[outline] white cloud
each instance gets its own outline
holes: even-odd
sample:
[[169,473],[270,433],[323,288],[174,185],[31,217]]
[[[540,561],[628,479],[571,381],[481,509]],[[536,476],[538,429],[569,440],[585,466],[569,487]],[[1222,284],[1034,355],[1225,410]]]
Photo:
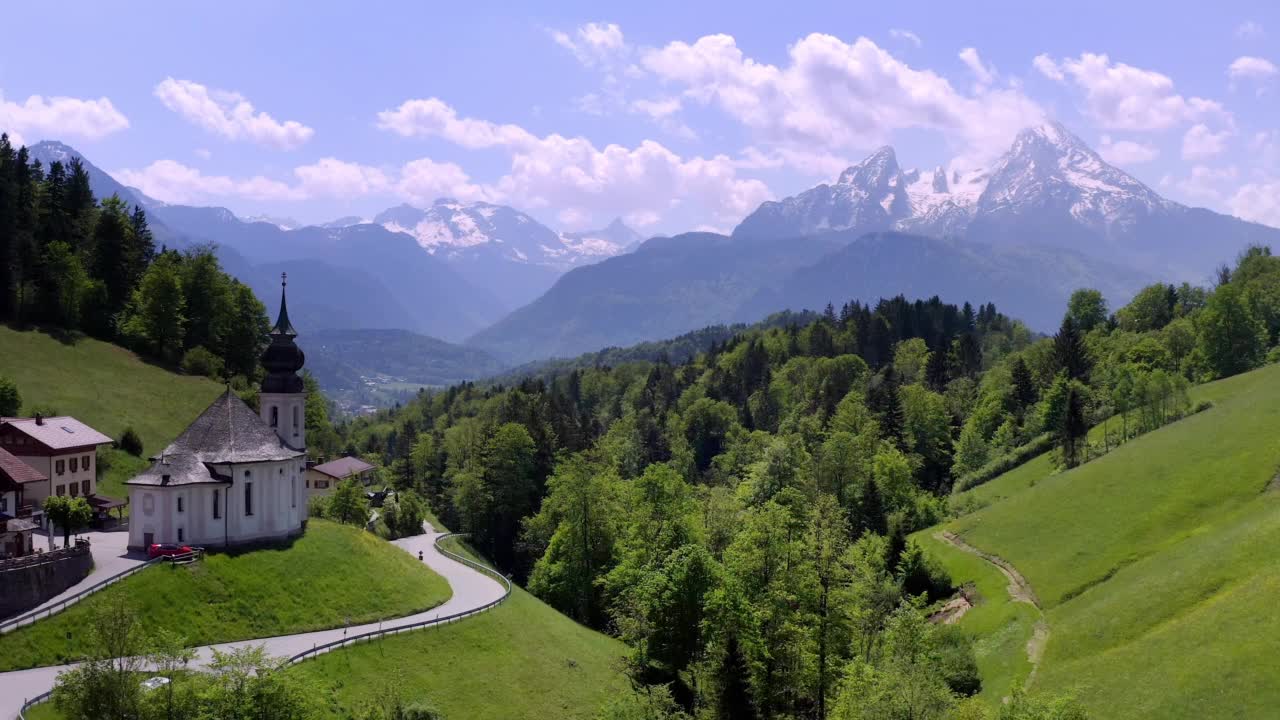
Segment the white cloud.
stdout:
[[1195,161],[1204,160],[1221,154],[1225,149],[1226,140],[1232,135],[1229,131],[1214,133],[1206,125],[1202,123],[1193,126],[1184,134],[1181,152],[1183,159]]
[[1213,168],[1203,165],[1194,165],[1186,178],[1175,178],[1167,174],[1161,179],[1160,185],[1165,188],[1173,189],[1196,201],[1216,203],[1222,201],[1225,195],[1222,187],[1238,179],[1239,173],[1235,166]]
[[1234,79],[1245,78],[1268,78],[1274,76],[1279,72],[1275,64],[1263,58],[1250,56],[1241,56],[1231,63],[1228,69],[1229,76]]
[[1265,37],[1264,27],[1256,22],[1251,20],[1247,20],[1239,25],[1236,29],[1235,33],[1238,37],[1248,39]]
[[104,97],[94,100],[57,96],[47,98],[39,95],[32,95],[21,103],[5,100],[0,91],[0,130],[8,132],[14,145],[20,145],[27,138],[32,140],[74,137],[94,140],[130,127],[128,119],[116,109],[109,99]]
[[886,143],[892,131],[909,127],[939,130],[968,149],[979,148],[991,153],[1004,149],[1018,130],[1043,118],[1041,107],[1013,88],[982,88],[969,96],[956,90],[946,79],[931,71],[912,68],[864,37],[850,44],[828,34],[811,34],[789,47],[789,63],[782,68],[746,57],[729,34],[704,36],[693,43],[677,42],[643,53],[642,63],[650,72],[669,83],[682,86],[685,99],[716,106],[758,134],[764,143],[817,153],[870,148]]
[[922,47],[922,40],[917,34],[909,30],[895,28],[889,30],[889,35],[895,39],[904,40],[912,44],[917,48]]
[[247,140],[284,150],[294,149],[306,143],[315,134],[313,129],[293,120],[279,122],[266,112],[256,112],[252,104],[240,94],[206,87],[198,83],[168,77],[155,87],[154,93],[168,109],[177,113],[190,122],[210,132],[231,140]]
[[378,168],[342,161],[332,157],[326,157],[313,164],[296,167],[293,173],[299,182],[299,190],[309,197],[323,196],[339,198],[364,195],[386,191],[390,186],[390,182],[386,174]]
[[148,195],[162,201],[172,203],[192,203],[217,198],[235,197],[257,200],[302,200],[303,194],[300,190],[285,183],[260,176],[242,179],[213,175],[205,175],[199,170],[168,159],[156,161],[141,170],[125,169],[111,173],[115,178],[127,186],[136,187]]
[[1131,165],[1149,162],[1159,156],[1159,150],[1154,145],[1127,140],[1114,140],[1108,135],[1103,135],[1098,149],[1099,154],[1108,162],[1119,165]]
[[1266,182],[1247,183],[1239,188],[1228,201],[1228,206],[1233,214],[1244,219],[1280,228],[1280,179],[1273,179]]
[[454,163],[436,162],[428,158],[423,158],[406,163],[403,167],[396,188],[400,196],[412,203],[422,206],[428,205],[439,197],[451,197],[462,201],[485,200],[495,199],[490,191],[472,182],[465,171]]
[[193,152],[196,156],[202,159],[207,160],[212,157],[212,152],[205,148],[196,148]]
[[1044,54],[1032,61],[1040,72],[1050,78],[1064,80],[1069,77],[1085,94],[1087,112],[1106,129],[1140,131],[1165,129],[1184,122],[1192,122],[1207,118],[1216,118],[1229,124],[1233,118],[1219,102],[1196,97],[1185,97],[1175,92],[1172,79],[1158,72],[1142,69],[1119,62],[1113,63],[1106,54],[1083,53],[1079,58],[1066,58],[1057,63]]
[[683,107],[680,98],[667,97],[651,100],[642,99],[631,102],[631,109],[655,119],[665,118],[680,111]]
[[539,137],[518,126],[459,116],[454,109],[439,99],[408,100],[396,109],[379,113],[378,126],[404,136],[437,136],[466,148],[505,148],[512,154],[510,172],[484,191],[488,196],[529,208],[551,207],[561,211],[579,211],[582,216],[610,217],[637,212],[664,213],[689,201],[716,217],[737,220],[772,195],[761,181],[738,177],[736,164],[726,156],[682,158],[655,141],[647,140],[632,148],[611,144],[599,149],[584,137],[567,138],[557,134]]
[[628,48],[621,30],[616,23],[587,23],[576,29],[572,35],[563,31],[551,31],[552,38],[559,45],[569,50],[579,62],[588,67],[599,67],[611,65],[614,61],[627,53]]
[[1055,61],[1049,56],[1042,53],[1033,58],[1033,65],[1040,73],[1049,78],[1056,81],[1061,82],[1065,80],[1065,74]]
[[961,60],[970,70],[974,75],[980,85],[989,85],[996,79],[996,73],[993,67],[983,63],[977,50],[972,47],[966,47],[960,51],[959,56]]

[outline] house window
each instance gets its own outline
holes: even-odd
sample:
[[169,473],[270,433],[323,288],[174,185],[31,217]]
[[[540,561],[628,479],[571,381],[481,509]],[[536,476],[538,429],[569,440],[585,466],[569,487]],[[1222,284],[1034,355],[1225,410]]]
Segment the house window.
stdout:
[[91,455],[84,455],[81,460],[81,464],[84,470],[89,471],[91,467]]
[[70,471],[73,473],[77,472],[79,468],[79,459],[76,457],[71,457],[70,460]]
[[73,482],[69,484],[70,494],[71,497],[77,497],[79,494],[79,483]]
[[176,510],[180,513],[184,512],[184,499],[181,495],[176,498]]
[[177,539],[178,543],[184,543],[184,529],[180,527],[177,530]]
[[270,422],[270,426],[274,428],[278,426],[278,418],[279,410],[277,406],[272,406],[271,411]]
[[328,480],[316,480],[315,485],[316,489],[326,489],[330,486]]
[[81,481],[82,493],[87,496],[90,494],[90,480],[86,480]]
[[220,490],[215,488],[212,492],[212,517],[215,519],[220,519],[221,515],[220,502]]
[[56,495],[61,496],[65,495],[66,490],[65,489],[65,485],[58,485],[56,488]]
[[245,516],[253,516],[252,499],[252,482],[245,482],[244,496]]
[[8,513],[8,498],[5,496],[0,496],[0,513]]
[[57,475],[63,475],[65,472],[65,460],[57,460],[55,464],[55,471]]

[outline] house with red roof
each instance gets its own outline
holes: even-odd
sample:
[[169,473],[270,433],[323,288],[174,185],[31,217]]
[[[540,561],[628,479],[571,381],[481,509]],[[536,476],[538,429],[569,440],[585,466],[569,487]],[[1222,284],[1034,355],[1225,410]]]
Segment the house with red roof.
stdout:
[[44,499],[53,495],[84,496],[99,514],[123,506],[123,500],[97,495],[96,458],[97,448],[113,443],[111,438],[73,417],[66,416],[44,417],[38,416],[31,418],[0,418],[0,449],[15,457],[38,473],[41,479],[22,482],[24,502],[33,508],[32,520],[43,526],[43,513],[41,509]]
[[23,556],[33,552],[32,532],[39,527],[31,518],[33,508],[25,499],[25,487],[29,484],[47,483],[47,477],[6,450],[0,448],[0,559]]

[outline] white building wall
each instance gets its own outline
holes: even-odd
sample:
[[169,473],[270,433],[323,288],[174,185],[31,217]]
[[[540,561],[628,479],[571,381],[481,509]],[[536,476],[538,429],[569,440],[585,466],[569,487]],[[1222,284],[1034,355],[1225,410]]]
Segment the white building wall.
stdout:
[[275,429],[278,436],[290,447],[303,450],[306,446],[305,433],[305,394],[261,393],[259,397],[260,416],[267,424]]

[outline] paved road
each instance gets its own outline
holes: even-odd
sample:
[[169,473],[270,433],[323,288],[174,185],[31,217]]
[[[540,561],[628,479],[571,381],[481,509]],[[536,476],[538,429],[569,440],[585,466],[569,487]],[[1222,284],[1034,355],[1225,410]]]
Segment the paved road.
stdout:
[[[434,547],[434,540],[444,533],[428,532],[421,535],[394,541],[398,545],[415,556],[421,551],[427,566],[446,579],[452,590],[452,596],[444,604],[427,611],[391,621],[353,626],[346,630],[338,629],[236,642],[198,648],[197,665],[209,662],[214,648],[223,651],[244,646],[263,645],[271,656],[288,657],[318,645],[342,639],[346,635],[354,635],[382,628],[394,628],[481,607],[503,596],[504,588],[493,578],[440,554]],[[65,665],[0,673],[0,718],[7,720],[16,718],[26,698],[33,697],[52,688],[59,673],[69,667]]]

